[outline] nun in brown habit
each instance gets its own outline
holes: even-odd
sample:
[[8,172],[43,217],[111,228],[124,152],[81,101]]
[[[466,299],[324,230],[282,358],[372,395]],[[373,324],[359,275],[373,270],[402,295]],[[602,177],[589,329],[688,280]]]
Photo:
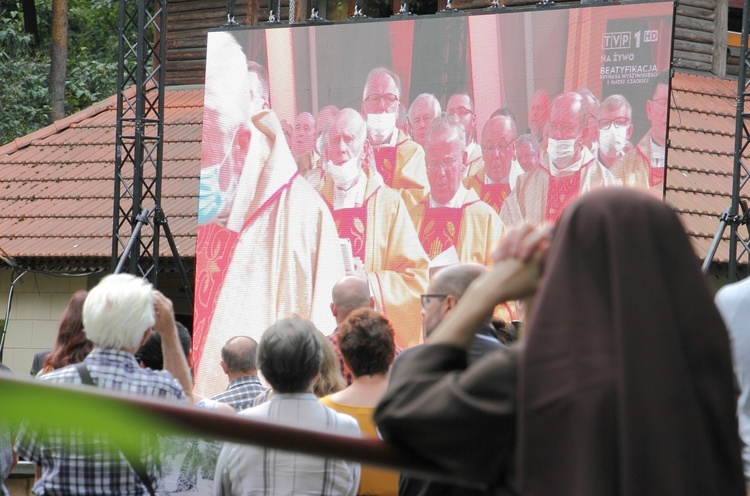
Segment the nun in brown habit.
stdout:
[[[449,476],[486,484],[489,494],[523,494],[527,496],[669,496],[744,495],[744,490],[727,333],[682,226],[670,207],[640,191],[609,187],[583,196],[567,209],[556,228],[550,246],[543,232],[527,228],[507,236],[495,252],[496,263],[488,274],[475,282],[422,348],[401,363],[375,415],[383,437],[441,465]],[[498,303],[532,295],[536,291],[525,338],[518,347],[492,354],[466,369],[466,351],[476,329]]]

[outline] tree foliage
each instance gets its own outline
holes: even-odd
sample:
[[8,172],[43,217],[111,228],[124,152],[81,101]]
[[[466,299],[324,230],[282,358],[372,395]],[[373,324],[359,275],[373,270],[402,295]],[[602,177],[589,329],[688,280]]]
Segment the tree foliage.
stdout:
[[[23,32],[24,26],[20,0],[0,0],[0,77],[3,82],[4,89],[0,94],[0,106],[3,110],[0,120],[0,145],[47,125],[50,111],[49,107],[48,82],[50,65],[51,27],[51,0],[36,0],[40,43],[36,44],[32,36]],[[65,102],[66,115],[76,112],[116,93],[118,26],[119,2],[107,0],[69,0],[69,49],[68,54]]]

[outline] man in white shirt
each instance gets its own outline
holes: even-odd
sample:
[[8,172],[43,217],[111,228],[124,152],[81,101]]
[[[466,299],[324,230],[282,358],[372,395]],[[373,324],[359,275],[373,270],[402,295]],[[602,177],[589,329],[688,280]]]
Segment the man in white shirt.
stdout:
[[[350,416],[336,412],[320,403],[312,392],[312,383],[319,373],[323,355],[322,342],[313,323],[299,318],[290,318],[279,321],[266,330],[258,346],[258,359],[261,372],[275,392],[270,400],[258,406],[244,410],[238,414],[252,419],[269,421],[289,426],[350,436],[360,436],[360,430],[356,420]],[[214,495],[219,496],[272,495],[355,495],[360,481],[360,465],[349,461],[329,459],[256,446],[226,443],[219,456],[216,467]]]

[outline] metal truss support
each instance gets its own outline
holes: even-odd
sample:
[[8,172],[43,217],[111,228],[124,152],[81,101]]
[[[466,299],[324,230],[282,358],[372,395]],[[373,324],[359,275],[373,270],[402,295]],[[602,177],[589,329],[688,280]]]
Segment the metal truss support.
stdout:
[[[734,162],[732,182],[731,205],[721,218],[720,226],[715,236],[714,241],[704,262],[703,270],[707,271],[727,224],[730,229],[728,259],[728,275],[730,283],[742,278],[738,272],[738,266],[743,265],[750,268],[750,221],[746,205],[742,200],[741,196],[747,185],[750,176],[748,166],[743,158],[750,143],[750,113],[746,112],[747,103],[750,103],[750,92],[748,88],[748,70],[750,66],[750,54],[748,50],[748,33],[750,26],[750,0],[744,0],[744,11],[742,27],[736,106],[736,116]],[[740,232],[739,228],[743,225],[746,227],[744,237]]]
[[[166,0],[120,0],[119,29],[119,45],[114,204],[113,214],[112,269],[117,267],[120,252],[127,246],[137,224],[137,218],[144,208],[153,209],[161,206],[164,105],[166,18]],[[148,279],[156,287],[159,264],[159,247],[160,223],[148,223],[136,236],[131,250],[122,254],[128,259],[122,270]]]

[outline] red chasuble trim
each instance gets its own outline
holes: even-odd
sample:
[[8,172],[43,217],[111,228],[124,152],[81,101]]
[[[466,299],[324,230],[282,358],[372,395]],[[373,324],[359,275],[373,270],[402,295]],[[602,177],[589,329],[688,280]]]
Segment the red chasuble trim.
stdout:
[[664,167],[649,167],[649,186],[653,187],[658,184],[663,183],[664,179],[665,173]]
[[396,165],[397,147],[386,146],[373,150],[377,170],[383,178],[385,184],[389,187],[393,187],[394,174]]
[[551,176],[548,183],[547,200],[545,216],[546,222],[556,222],[565,207],[579,195],[580,187],[580,178],[581,174],[580,170],[572,175],[559,178]]
[[336,228],[340,238],[345,239],[349,239],[351,243],[353,257],[358,258],[364,263],[366,250],[367,214],[368,199],[361,207],[345,208],[335,210],[331,209]]
[[482,184],[480,190],[480,199],[492,207],[495,211],[499,213],[506,198],[511,194],[510,183],[497,183],[495,184]]
[[425,251],[431,260],[451,246],[456,246],[457,237],[460,230],[463,213],[463,208],[453,208],[441,207],[431,208],[425,205],[424,215],[419,234],[420,240]]

